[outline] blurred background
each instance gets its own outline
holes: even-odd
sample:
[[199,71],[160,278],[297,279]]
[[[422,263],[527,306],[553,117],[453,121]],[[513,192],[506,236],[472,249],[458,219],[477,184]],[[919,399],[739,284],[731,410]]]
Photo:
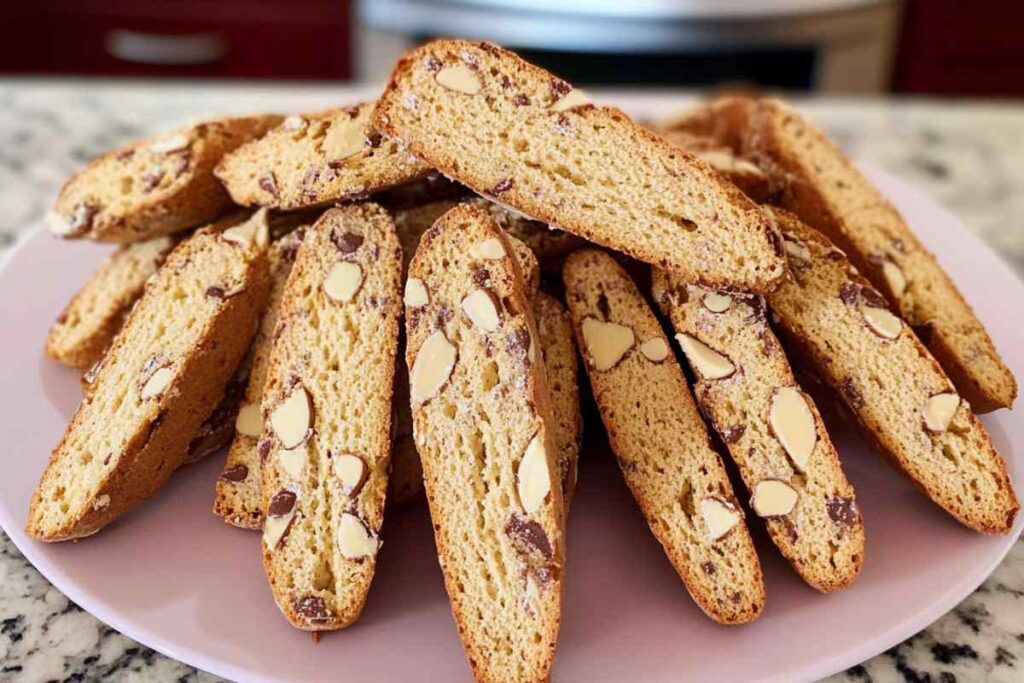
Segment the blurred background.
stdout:
[[396,57],[413,44],[441,35],[490,39],[504,45],[582,85],[665,86],[751,85],[805,92],[875,94],[892,92],[952,96],[1024,96],[1024,39],[1020,38],[1024,6],[1019,0],[539,0],[53,0],[26,3],[2,0],[0,24],[7,29],[0,48],[0,75],[39,75],[161,78],[335,81],[380,81],[387,75]]

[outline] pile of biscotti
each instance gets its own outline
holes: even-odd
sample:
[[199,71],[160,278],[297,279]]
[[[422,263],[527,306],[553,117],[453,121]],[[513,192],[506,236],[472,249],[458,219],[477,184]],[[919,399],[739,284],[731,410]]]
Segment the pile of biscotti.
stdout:
[[[836,400],[877,450],[939,506],[972,530],[1005,534],[1020,507],[1005,468],[976,413],[1011,407],[1017,384],[965,299],[896,211],[823,134],[780,100],[722,97],[650,131],[616,109],[591,105],[580,90],[492,44],[441,39],[405,55],[378,101],[310,114],[223,119],[137,142],[96,159],[63,188],[49,222],[55,234],[120,244],[69,304],[46,340],[49,357],[82,371],[84,399],[52,455],[33,499],[26,529],[39,540],[60,541],[94,534],[157,490],[179,466],[227,448],[226,463],[211,495],[214,511],[232,526],[262,530],[263,561],[276,603],[294,627],[314,631],[344,628],[359,617],[374,573],[386,508],[426,494],[447,591],[472,671],[482,681],[540,681],[550,675],[559,627],[565,567],[565,520],[575,487],[582,429],[578,356],[626,484],[688,592],[711,619],[728,625],[749,622],[762,613],[766,591],[748,524],[760,524],[805,583],[825,593],[852,586],[863,563],[865,530],[850,484],[816,402]],[[734,490],[723,459],[733,462],[746,491]]]

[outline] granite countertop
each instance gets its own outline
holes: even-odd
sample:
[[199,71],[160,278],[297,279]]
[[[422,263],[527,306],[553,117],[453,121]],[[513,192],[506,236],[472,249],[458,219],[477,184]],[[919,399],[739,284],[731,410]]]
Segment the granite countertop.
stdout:
[[[23,229],[43,215],[61,183],[78,166],[117,143],[212,113],[274,109],[284,111],[314,110],[371,96],[374,90],[314,87],[122,84],[0,79],[0,256],[10,247]],[[975,230],[1024,277],[1024,104],[962,103],[911,100],[813,99],[800,102],[801,109],[831,133],[853,156],[888,169],[932,196]],[[159,654],[122,636],[77,607],[39,575],[0,531],[0,681],[214,681],[219,679]],[[974,594],[925,630],[883,654],[834,677],[831,681],[1024,681],[1024,541],[1018,540],[1008,557]],[[693,96],[672,95],[682,105]]]

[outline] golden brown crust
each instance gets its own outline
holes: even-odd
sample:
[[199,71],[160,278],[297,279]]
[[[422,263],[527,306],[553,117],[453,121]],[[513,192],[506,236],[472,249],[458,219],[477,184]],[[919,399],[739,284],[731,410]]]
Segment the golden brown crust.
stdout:
[[[416,155],[485,196],[493,197],[536,219],[715,287],[769,291],[784,273],[784,259],[775,251],[772,231],[756,205],[708,166],[640,127],[619,110],[583,105],[560,111],[559,103],[572,87],[548,73],[491,44],[442,39],[403,56],[374,114],[374,123],[382,132],[401,140]],[[479,82],[476,94],[465,94],[437,82],[442,74],[454,74]]]
[[[706,614],[719,623],[738,624],[754,621],[763,609],[765,597],[760,564],[722,462],[713,449],[686,382],[658,322],[631,279],[609,254],[587,248],[569,256],[562,275],[577,341],[610,442],[624,476],[649,525],[692,597]],[[717,538],[703,509],[716,503],[727,508],[733,525]],[[620,340],[609,357],[598,351],[614,335]]]
[[212,120],[135,142],[101,156],[73,176],[64,186],[48,219],[51,231],[64,238],[87,238],[105,242],[132,242],[182,231],[214,220],[233,206],[230,197],[213,174],[213,169],[225,153],[262,134],[281,119],[277,114]]
[[[245,352],[267,295],[268,283],[265,245],[242,246],[226,240],[216,228],[203,229],[175,249],[151,281],[103,360],[92,387],[54,451],[33,499],[26,530],[29,535],[44,541],[68,540],[93,534],[157,490],[186,459],[190,440],[223,396],[225,386]],[[237,293],[227,297],[215,296],[210,291],[229,287]],[[168,326],[174,326],[176,335],[166,334]]]
[[[559,627],[564,563],[564,506],[557,481],[552,414],[544,369],[533,349],[537,333],[517,262],[508,256],[511,248],[506,236],[482,209],[463,205],[450,210],[423,237],[410,267],[410,281],[419,280],[427,297],[406,306],[407,358],[412,384],[412,412],[438,550],[455,619],[475,677],[481,681],[548,680]],[[424,368],[435,367],[421,351],[446,345],[455,352],[450,371],[438,385]],[[491,303],[497,327],[476,322],[466,312],[470,295]],[[547,480],[548,487],[523,487],[526,483],[541,484]]]
[[843,399],[869,439],[884,456],[939,505],[968,527],[988,533],[1007,533],[1020,506],[1004,464],[984,428],[965,400],[957,401],[939,429],[929,425],[925,410],[932,397],[942,395],[958,399],[953,385],[936,362],[905,323],[887,311],[884,299],[827,239],[784,210],[769,211],[778,223],[791,255],[791,275],[768,300],[791,349],[797,350]]

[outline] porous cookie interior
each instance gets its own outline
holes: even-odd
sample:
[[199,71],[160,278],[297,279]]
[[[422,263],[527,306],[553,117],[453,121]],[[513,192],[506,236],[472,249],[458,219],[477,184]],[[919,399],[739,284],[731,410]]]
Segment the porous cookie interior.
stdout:
[[[760,297],[722,294],[684,284],[659,271],[653,274],[653,295],[678,332],[689,335],[725,357],[735,369],[727,378],[703,378],[700,367],[694,367],[697,404],[727,446],[752,496],[757,494],[759,481],[784,482],[798,494],[794,508],[784,515],[775,510],[763,519],[774,542],[807,583],[826,592],[851,585],[859,572],[864,552],[864,532],[854,493],[842,470],[837,455],[815,405],[796,382],[785,355],[766,319],[764,302]],[[779,435],[794,451],[790,456]],[[692,367],[699,360],[690,358]]]
[[374,571],[387,485],[392,386],[400,309],[401,250],[388,214],[375,204],[362,204],[330,209],[307,233],[286,284],[262,401],[264,428],[259,447],[263,462],[264,562],[278,605],[294,626],[309,630],[337,629],[352,623],[360,614]]
[[984,428],[965,401],[960,400],[939,429],[929,428],[925,420],[931,398],[940,395],[956,396],[955,388],[929,353],[901,320],[885,313],[885,300],[855,271],[843,255],[823,237],[785,212],[774,211],[790,253],[792,276],[768,299],[787,338],[807,355],[821,375],[833,386],[879,448],[937,503],[969,527],[988,532],[1007,532],[1019,507],[1002,459],[994,448]]
[[217,481],[214,511],[232,525],[246,528],[260,529],[263,521],[261,460],[257,450],[258,439],[262,430],[262,419],[260,408],[279,311],[289,273],[306,230],[306,226],[300,226],[272,244],[269,252],[270,288],[267,305],[249,352],[249,375],[239,407],[243,417],[232,425],[233,438],[228,451],[225,467]]
[[[463,206],[451,210],[425,234],[410,268],[410,282],[421,281],[429,298],[426,304],[406,307],[409,366],[416,442],[422,456],[427,494],[445,581],[462,640],[478,681],[543,680],[548,677],[560,620],[561,584],[564,558],[562,497],[557,482],[551,412],[542,366],[533,347],[534,322],[507,238],[481,209]],[[474,296],[496,315],[497,324],[488,330],[477,324],[462,303]],[[477,320],[494,322],[495,317],[477,316]]]
[[146,281],[157,270],[174,243],[170,237],[159,237],[119,247],[102,265],[76,294],[51,330],[47,339],[46,353],[53,359],[80,369],[87,369],[99,360],[117,331],[128,308],[141,294]]
[[[723,623],[743,623],[755,619],[762,610],[765,598],[759,562],[723,465],[710,446],[707,432],[659,323],[628,276],[610,255],[594,250],[581,250],[568,257],[563,273],[567,301],[573,320],[577,340],[612,447],[624,476],[651,529],[699,606],[712,618]],[[718,538],[706,511],[710,505],[726,520],[728,529]]]
[[371,128],[370,119],[373,103],[365,103],[356,106],[329,110],[321,113],[290,116],[278,127],[260,139],[242,147],[226,157],[217,170],[217,175],[222,179],[235,200],[246,205],[256,204],[287,209],[322,205],[341,199],[361,196],[423,177],[430,169],[391,140],[385,139]]
[[766,220],[752,202],[703,163],[669,145],[616,110],[589,106],[567,83],[492,44],[437,40],[402,58],[375,113],[375,126],[398,138],[418,156],[482,194],[512,206],[530,216],[707,284],[769,290],[785,270],[781,256],[775,252]]

